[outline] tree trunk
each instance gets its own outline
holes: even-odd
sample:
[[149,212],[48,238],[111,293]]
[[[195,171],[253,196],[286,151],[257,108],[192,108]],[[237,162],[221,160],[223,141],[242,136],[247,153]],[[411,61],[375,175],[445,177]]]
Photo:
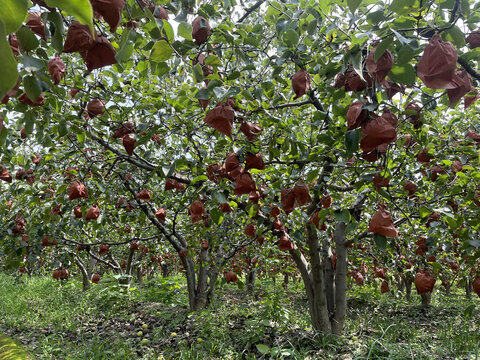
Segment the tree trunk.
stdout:
[[74,256],[75,261],[77,264],[78,268],[79,268],[82,275],[82,289],[83,291],[87,291],[91,287],[90,278],[87,270],[84,263],[76,256]]
[[395,277],[397,281],[397,286],[399,291],[402,293],[404,293],[405,289],[405,275],[402,273],[398,274],[397,273]]
[[189,302],[190,311],[196,311],[201,303],[197,302],[196,291],[196,277],[194,269],[193,259],[185,255],[186,256],[180,256],[181,261],[184,268],[187,283],[187,287]]
[[465,294],[467,299],[471,299],[472,287],[472,283],[469,277],[466,278],[465,287]]
[[327,304],[327,307],[330,319],[333,319],[334,314],[335,310],[335,290],[334,286],[335,272],[332,265],[332,252],[330,247],[328,243],[324,245],[324,251],[330,255],[322,260],[322,264],[325,260],[324,266],[325,280],[325,292]]
[[346,292],[347,266],[347,253],[345,233],[346,225],[344,222],[338,222],[334,232],[334,238],[336,246],[336,255],[337,257],[335,273],[335,314],[332,325],[332,330],[334,334],[339,335],[342,333],[347,309]]
[[308,299],[313,328],[317,331],[327,334],[332,333],[332,328],[328,313],[326,296],[325,291],[325,287],[324,270],[322,264],[321,250],[319,241],[317,235],[311,227],[307,227],[307,238],[311,263],[310,278],[310,283],[311,293],[309,297],[307,292],[307,299]]
[[405,291],[406,299],[409,303],[411,300],[411,293],[413,281],[413,277],[410,273],[406,273],[408,274],[405,274]]
[[168,277],[169,275],[169,266],[165,263],[167,262],[162,261],[160,265],[161,266],[162,276],[164,278]]
[[92,279],[91,278],[94,272],[93,272],[95,265],[96,267],[97,261],[95,258],[91,257],[90,257],[87,264],[86,271],[87,269],[88,279]]
[[426,308],[430,306],[431,300],[431,292],[426,292],[428,293],[421,294],[421,306],[424,308]]
[[196,289],[194,310],[198,310],[203,309],[207,306],[207,290],[209,277],[208,274],[208,264],[209,258],[208,249],[203,249],[202,247],[200,254],[200,264],[198,274],[198,281]]
[[451,292],[451,283],[446,275],[443,275],[442,278],[442,285],[444,286],[445,290],[445,294],[446,296],[450,296]]
[[[247,281],[247,292],[249,293],[253,293],[254,289],[255,282],[256,278],[256,271],[255,267],[252,266],[249,270],[247,274],[246,283]],[[288,276],[287,278],[287,283],[288,281]]]
[[136,270],[136,274],[137,282],[140,283],[142,282],[143,278],[143,274],[142,267],[140,266],[138,266]]

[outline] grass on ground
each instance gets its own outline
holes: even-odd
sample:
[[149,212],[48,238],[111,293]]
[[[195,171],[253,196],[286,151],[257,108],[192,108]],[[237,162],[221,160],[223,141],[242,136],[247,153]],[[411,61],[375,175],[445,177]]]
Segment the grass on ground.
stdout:
[[478,359],[480,354],[480,302],[478,298],[466,299],[460,291],[447,297],[439,289],[434,294],[431,307],[425,310],[419,307],[419,298],[415,296],[411,303],[406,302],[401,294],[393,292],[382,295],[375,286],[355,287],[349,292],[349,309],[343,337],[326,337],[313,332],[309,322],[307,306],[301,285],[290,283],[286,290],[270,281],[257,282],[256,292],[251,295],[233,285],[220,284],[215,300],[211,307],[203,312],[189,313],[183,278],[179,276],[167,279],[155,278],[133,286],[128,292],[113,277],[105,279],[86,293],[82,293],[80,281],[71,279],[62,284],[48,277],[16,278],[0,274],[0,330],[21,342],[38,359],[274,359]]

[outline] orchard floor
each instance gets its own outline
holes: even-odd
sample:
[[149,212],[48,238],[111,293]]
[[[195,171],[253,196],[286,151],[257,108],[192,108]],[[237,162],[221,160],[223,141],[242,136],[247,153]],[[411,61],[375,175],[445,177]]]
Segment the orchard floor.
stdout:
[[128,293],[119,287],[114,278],[106,279],[86,293],[82,293],[79,281],[72,279],[62,284],[47,277],[21,278],[0,275],[0,331],[20,342],[37,359],[291,359],[480,359],[480,302],[477,296],[468,301],[460,290],[447,297],[438,289],[434,292],[431,309],[425,310],[419,307],[419,298],[416,294],[408,304],[399,293],[381,294],[375,286],[361,288],[354,286],[349,293],[349,310],[344,335],[340,337],[327,337],[316,334],[311,330],[301,284],[290,284],[286,290],[271,281],[259,281],[254,295],[249,295],[235,285],[220,284],[214,304],[206,311],[190,314],[186,305],[186,295],[181,276],[167,279],[156,278],[133,286]]

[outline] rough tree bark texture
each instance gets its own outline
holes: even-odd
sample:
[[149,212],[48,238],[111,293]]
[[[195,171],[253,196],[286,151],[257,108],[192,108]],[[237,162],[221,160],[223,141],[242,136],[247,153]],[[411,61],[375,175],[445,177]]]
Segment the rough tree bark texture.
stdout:
[[345,234],[346,224],[343,222],[338,222],[334,232],[334,238],[336,246],[336,253],[337,259],[335,273],[335,315],[333,319],[332,328],[333,334],[340,335],[343,329],[346,314],[347,304],[346,298],[347,260],[347,251]]
[[327,303],[327,308],[331,320],[334,316],[335,308],[335,286],[334,288],[335,271],[332,265],[332,253],[329,242],[325,241],[323,248],[325,253],[330,254],[325,260],[324,264],[325,280],[325,291]]
[[472,282],[470,278],[467,278],[465,284],[465,294],[467,299],[471,299],[471,294],[473,289],[472,288]]
[[421,306],[425,308],[429,307],[431,303],[431,292],[426,292],[428,293],[421,294]]
[[411,300],[411,293],[413,281],[414,280],[412,275],[410,274],[412,273],[409,273],[405,274],[405,289],[406,299],[409,303]]
[[325,287],[324,270],[322,264],[322,260],[320,244],[317,234],[313,231],[311,227],[307,227],[307,239],[311,264],[311,267],[309,279],[311,291],[311,297],[308,299],[313,326],[315,330],[328,334],[331,333],[332,329],[328,313],[326,296],[325,291]]
[[246,281],[247,285],[247,292],[249,293],[253,293],[255,284],[256,276],[256,269],[253,267],[251,267],[248,272],[247,275]]
[[90,279],[87,269],[84,263],[76,256],[74,256],[75,261],[82,275],[82,289],[83,291],[87,291],[91,286]]

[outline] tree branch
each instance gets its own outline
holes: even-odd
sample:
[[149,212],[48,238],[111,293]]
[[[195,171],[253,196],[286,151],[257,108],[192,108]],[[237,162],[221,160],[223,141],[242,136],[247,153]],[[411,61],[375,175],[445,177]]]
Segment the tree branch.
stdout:
[[238,23],[242,23],[247,17],[262,5],[265,1],[266,0],[259,0],[261,1],[257,1],[254,5],[247,9],[245,13],[238,21]]
[[459,56],[457,61],[470,75],[478,80],[480,80],[480,74],[471,67],[466,60],[460,57]]

